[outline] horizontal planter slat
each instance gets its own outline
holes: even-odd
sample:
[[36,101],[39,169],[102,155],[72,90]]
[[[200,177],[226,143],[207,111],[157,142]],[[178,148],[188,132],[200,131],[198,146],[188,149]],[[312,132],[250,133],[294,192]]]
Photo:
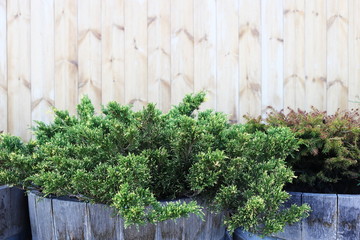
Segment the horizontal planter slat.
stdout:
[[[32,227],[36,229],[33,233],[35,237],[34,240],[69,239],[86,239],[91,240],[95,239],[128,240],[175,240],[179,239],[219,240],[223,239],[225,232],[225,227],[221,224],[222,220],[222,215],[215,215],[205,212],[205,223],[200,218],[193,214],[188,218],[182,218],[175,220],[169,220],[155,225],[149,224],[142,226],[138,229],[134,226],[125,228],[121,217],[117,216],[113,217],[113,213],[112,209],[105,205],[55,199],[44,199],[30,192],[29,207],[34,209],[30,211]],[[52,204],[38,204],[44,200]],[[49,224],[42,224],[43,219]],[[50,235],[45,236],[42,232],[46,232]],[[46,217],[40,220],[39,216]]]

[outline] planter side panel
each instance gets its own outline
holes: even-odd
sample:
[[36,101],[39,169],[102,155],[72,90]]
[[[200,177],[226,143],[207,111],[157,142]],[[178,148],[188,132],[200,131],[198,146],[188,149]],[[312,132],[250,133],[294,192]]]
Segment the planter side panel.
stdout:
[[[32,240],[37,240],[39,239],[37,227],[39,224],[38,225],[36,214],[37,210],[36,203],[37,199],[36,195],[31,192],[28,192],[28,199],[29,215],[30,219],[31,227]],[[51,230],[52,232],[52,229]]]
[[302,203],[309,203],[312,210],[309,217],[303,220],[302,223],[303,228],[302,231],[302,239],[311,240],[331,240],[336,239],[337,215],[337,194],[319,194],[303,193]]
[[[276,234],[273,236],[281,239],[284,239],[301,240],[301,231],[302,229],[301,222],[299,222],[292,225],[288,225],[285,227],[283,232],[280,232]],[[290,192],[291,197],[284,205],[285,208],[289,208],[290,206],[295,204],[296,205],[300,206],[302,203],[302,193],[298,192]]]
[[0,239],[4,239],[12,235],[12,229],[10,228],[11,216],[9,206],[10,202],[10,188],[6,187],[2,187],[0,190],[0,220],[1,218],[0,225]]
[[131,226],[127,228],[123,227],[124,240],[130,239],[137,240],[157,240],[155,237],[156,232],[155,225],[151,224],[146,224],[146,225],[138,227],[138,228],[134,226]]
[[99,204],[88,204],[87,207],[88,225],[86,229],[86,233],[87,239],[91,239],[91,236],[95,236],[102,240],[106,240],[121,239],[121,233],[117,229],[120,224],[119,222],[119,218],[113,217],[114,213],[112,209],[105,205]]
[[[56,199],[47,199],[48,201],[41,205],[38,204],[45,199],[38,201],[41,198],[30,192],[29,205],[32,216],[32,226],[34,226],[34,240],[49,240],[53,239],[62,240],[70,240],[75,239],[80,240],[84,239],[91,240],[95,239],[110,240],[169,240],[197,239],[202,240],[218,240],[223,239],[225,232],[225,228],[221,223],[221,215],[214,215],[207,212],[205,215],[206,222],[202,222],[200,218],[194,215],[187,219],[183,218],[175,220],[170,220],[156,224],[148,224],[137,228],[133,226],[125,228],[124,223],[122,218],[118,216],[113,218],[113,210],[107,206],[99,204],[89,204],[78,202]],[[49,232],[50,236],[44,236],[41,232]],[[45,220],[47,214],[50,219]],[[49,223],[40,223],[44,221]]]
[[54,230],[55,239],[68,240],[76,239],[77,240],[81,240],[86,239],[86,204],[80,202],[70,201],[66,201],[54,199],[52,200],[53,208]]
[[184,219],[180,218],[182,219],[177,219],[176,221],[172,220],[168,220],[157,224],[156,227],[155,239],[158,240],[166,239],[171,240],[181,240],[184,233]]
[[24,191],[14,187],[1,186],[0,189],[0,239],[9,239],[18,240],[29,239],[30,235],[30,227],[27,203],[26,197]]
[[360,195],[338,195],[338,232],[337,239],[341,240],[354,239],[360,239]]
[[204,239],[215,240],[219,240],[224,238],[225,232],[226,230],[222,220],[223,220],[223,214],[215,214],[208,212],[205,211],[206,215],[205,216],[205,221],[206,226],[205,231],[206,234]]
[[54,237],[53,226],[54,222],[53,221],[52,200],[47,198],[37,198],[35,202],[36,216],[35,214],[37,226],[36,224],[37,229],[36,231],[39,239],[44,239],[51,240],[55,239]]

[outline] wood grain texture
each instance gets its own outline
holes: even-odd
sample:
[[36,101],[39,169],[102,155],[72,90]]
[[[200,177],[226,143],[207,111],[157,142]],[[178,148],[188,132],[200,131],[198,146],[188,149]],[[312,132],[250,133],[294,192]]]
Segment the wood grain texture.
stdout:
[[100,106],[112,100],[135,105],[135,110],[139,110],[149,102],[155,102],[160,109],[166,112],[172,105],[177,104],[187,93],[207,90],[207,100],[201,108],[211,108],[228,113],[232,122],[242,122],[244,114],[257,115],[266,113],[266,107],[271,106],[278,110],[288,107],[311,110],[312,106],[332,114],[338,109],[358,108],[360,99],[360,2],[356,0],[217,0],[91,0],[0,0],[0,129],[28,140],[31,136],[29,129],[34,120],[50,121],[49,107],[54,106],[76,115],[76,104],[83,95],[88,94],[99,112]]
[[55,83],[55,107],[61,109],[67,110],[72,114],[76,114],[76,105],[78,102],[78,55],[77,48],[78,44],[77,39],[78,36],[77,31],[77,14],[78,10],[77,1],[69,0],[55,0],[55,22],[54,31],[55,37],[54,41],[55,69],[54,68],[55,76],[54,75]]
[[12,223],[11,211],[10,208],[11,198],[10,193],[11,189],[9,187],[5,186],[0,186],[0,207],[1,205],[0,211],[0,215],[1,219],[0,224],[0,238],[2,239],[6,239],[9,237],[13,235],[11,227]]
[[302,239],[311,240],[325,239],[330,240],[336,240],[337,212],[337,194],[321,194],[303,193],[302,198],[302,202],[307,204],[311,207],[312,211],[308,218],[302,220]]
[[217,46],[216,37],[216,0],[196,0],[194,3],[194,92],[205,91],[207,92],[206,99],[208,100],[201,106],[201,110],[206,109],[216,109],[216,62],[216,50]]
[[125,86],[125,103],[133,105],[135,110],[139,110],[148,103],[148,99],[147,75],[148,69],[147,58],[148,54],[147,45],[147,1],[143,0],[125,0],[125,73],[125,77],[126,81]]
[[284,68],[284,110],[288,112],[288,108],[295,109],[305,109],[305,84],[304,47],[305,37],[304,33],[305,29],[304,24],[304,19],[305,15],[304,8],[304,0],[296,0],[292,1],[284,1]]
[[101,66],[101,12],[102,0],[96,0],[88,1],[86,0],[78,0],[78,45],[79,79],[79,98],[80,98],[87,94],[92,101],[97,111],[99,111],[102,99]]
[[48,123],[52,120],[51,110],[54,105],[54,28],[54,0],[33,0],[31,3],[31,76],[31,101],[32,121],[42,121]]
[[193,92],[194,88],[194,0],[172,0],[171,3],[171,104],[174,105],[181,101],[185,94]]
[[0,0],[0,117],[0,131],[7,132],[7,111],[8,113],[7,104],[7,49],[7,12],[7,7],[6,0]]
[[360,224],[359,220],[360,212],[360,195],[348,195],[342,194],[338,196],[338,216],[337,235],[337,239],[341,240],[354,239],[360,239]]
[[122,239],[119,231],[117,231],[117,227],[118,229],[120,224],[118,217],[114,217],[114,210],[110,208],[106,205],[100,204],[87,204],[86,212],[88,224],[86,228],[86,233],[85,235],[87,239],[92,239],[95,235],[99,239],[105,240]]
[[359,19],[360,13],[360,1],[356,0],[349,0],[349,40],[348,38],[349,45],[349,69],[348,98],[349,102],[348,105],[348,109],[355,109],[360,108],[360,17]]
[[148,79],[148,102],[156,103],[158,108],[164,111],[168,111],[171,106],[171,67],[170,69],[171,63],[171,27],[170,17],[171,9],[171,1],[167,0],[148,0]]
[[[87,224],[86,211],[86,204],[81,202],[70,201],[66,201],[55,199],[50,201],[52,201],[53,226],[54,230],[53,229],[55,239],[64,239],[68,240],[73,239],[86,239],[86,228]],[[49,208],[43,208],[48,212]],[[39,211],[43,210],[38,208],[38,212]],[[41,238],[44,240],[47,238]]]
[[55,239],[53,225],[54,227],[54,218],[52,206],[52,200],[47,198],[44,198],[40,199],[36,199],[35,202],[35,206],[36,212],[35,214],[37,227],[36,231],[38,240],[39,239],[46,239],[50,240]]
[[[61,199],[44,199],[31,192],[29,195],[29,208],[34,240],[64,239],[68,240],[75,239],[106,239],[157,240],[192,239],[218,240],[223,238],[226,229],[222,223],[222,214],[212,214],[204,208],[204,219],[207,221],[202,221],[200,217],[192,214],[187,218],[182,218],[163,222],[156,224],[148,224],[138,227],[133,225],[125,228],[123,219],[119,216],[114,215],[114,209],[102,204],[93,204]],[[189,203],[190,199],[181,200]],[[1,191],[0,193],[0,202],[1,200]]]
[[230,121],[236,122],[238,118],[239,84],[239,76],[238,72],[239,64],[239,43],[238,39],[239,22],[238,1],[234,0],[226,0],[222,1],[217,1],[217,74],[216,111],[222,111],[229,115]]
[[326,55],[327,44],[326,9],[326,0],[305,0],[305,74],[306,72],[305,81],[305,110],[310,111],[312,107],[323,111],[326,110],[326,100],[327,64],[327,53]]
[[23,238],[21,239],[26,239],[30,238],[29,217],[27,205],[27,199],[25,196],[24,191],[19,189],[15,187],[9,187],[5,185],[0,186],[0,239],[20,239],[21,235]]
[[31,232],[32,238],[33,240],[37,240],[39,239],[38,234],[38,229],[34,226],[38,226],[38,223],[36,215],[36,197],[34,193],[28,192],[28,200],[29,216],[31,227]]
[[29,140],[31,136],[29,129],[31,125],[31,94],[30,71],[30,0],[15,0],[7,2],[7,29],[8,69],[8,131],[15,135],[22,137],[25,140]]
[[244,121],[243,116],[248,115],[255,117],[259,116],[261,113],[261,35],[261,0],[240,0],[239,5],[239,76],[240,80],[239,91],[239,117],[241,121]]
[[106,0],[102,2],[102,74],[102,104],[106,104],[110,101],[116,101],[122,103],[125,101],[125,73],[124,75],[125,62],[124,27],[124,0]]
[[283,41],[284,43],[283,34],[283,0],[263,0],[261,3],[261,24],[262,64],[262,110],[264,111],[268,106],[272,106],[277,110],[283,109],[283,61]]
[[336,0],[327,2],[327,76],[328,74],[327,83],[327,112],[330,114],[336,113],[337,109],[345,110],[348,106],[348,69],[348,41],[347,41],[349,22],[348,5],[348,1]]

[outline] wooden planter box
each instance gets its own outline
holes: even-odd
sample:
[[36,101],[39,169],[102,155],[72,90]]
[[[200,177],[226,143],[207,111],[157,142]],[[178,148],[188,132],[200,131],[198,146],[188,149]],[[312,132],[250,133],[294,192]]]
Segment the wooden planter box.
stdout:
[[143,226],[138,229],[134,227],[124,228],[122,217],[117,216],[113,217],[113,212],[111,208],[105,205],[99,204],[91,204],[82,202],[58,199],[42,198],[30,191],[28,199],[33,240],[72,239],[82,240],[80,239],[123,240],[155,240],[191,239],[202,240],[222,240],[225,234],[225,228],[222,224],[222,215],[217,215],[205,213],[205,221],[194,215],[187,218],[182,218],[174,221],[170,220],[154,225],[150,224]]
[[26,240],[31,239],[30,232],[30,225],[28,212],[27,201],[24,191],[14,187],[0,186],[0,240]]
[[[309,217],[300,222],[285,228],[284,232],[279,233],[268,239],[304,240],[345,240],[360,239],[360,195],[330,194],[304,193],[292,192],[290,201],[285,205],[297,204],[299,205],[305,203],[309,204],[312,210]],[[244,232],[238,229],[234,236],[234,240],[250,240],[261,239],[253,235],[246,238]]]

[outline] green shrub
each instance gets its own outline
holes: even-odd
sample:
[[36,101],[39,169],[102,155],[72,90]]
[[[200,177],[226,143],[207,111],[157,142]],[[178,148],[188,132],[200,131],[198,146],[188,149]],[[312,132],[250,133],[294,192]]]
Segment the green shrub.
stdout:
[[[112,102],[102,108],[102,114],[96,115],[93,106],[86,96],[77,107],[78,117],[70,116],[68,112],[56,110],[54,121],[48,125],[39,121],[34,129],[36,149],[31,155],[31,175],[25,180],[46,195],[60,196],[65,195],[86,201],[109,204],[125,219],[125,225],[151,223],[187,216],[192,213],[202,216],[201,207],[196,201],[183,201],[177,200],[186,197],[204,200],[214,211],[227,213],[225,223],[231,231],[236,227],[241,226],[250,231],[265,234],[278,231],[287,223],[292,223],[307,215],[308,206],[293,206],[287,210],[279,207],[290,197],[283,189],[284,184],[292,181],[294,174],[285,164],[286,156],[298,148],[298,143],[293,134],[288,128],[270,128],[265,131],[257,131],[245,125],[230,125],[226,115],[209,110],[199,112],[198,108],[205,98],[204,92],[194,95],[187,95],[179,105],[175,106],[167,113],[162,113],[151,103],[136,113],[129,107]],[[163,200],[175,200],[167,204],[160,203]]]
[[6,134],[0,134],[0,185],[8,184],[9,185],[15,185],[20,187],[25,184],[25,179],[31,175],[33,167],[33,161],[30,155],[31,155],[34,149],[33,141],[25,145],[20,138]]
[[233,125],[223,132],[223,140],[226,144],[224,152],[214,151],[198,155],[199,161],[192,166],[189,178],[192,184],[192,190],[203,191],[205,196],[210,196],[210,204],[219,211],[227,210],[227,215],[225,223],[230,231],[240,226],[253,233],[260,233],[265,235],[282,230],[285,224],[293,223],[304,217],[308,211],[308,206],[292,206],[287,209],[280,209],[281,204],[289,198],[289,194],[283,190],[284,185],[292,181],[294,174],[290,169],[286,167],[285,160],[289,153],[297,149],[298,142],[289,128],[270,128],[265,132],[257,131],[249,134],[247,126]]
[[273,110],[265,121],[266,125],[262,123],[260,118],[256,119],[249,118],[249,124],[255,129],[263,130],[273,126],[285,126],[290,128],[301,141],[299,151],[287,157],[287,161],[298,177],[293,184],[287,187],[291,190],[314,192],[358,193],[360,193],[356,185],[359,178],[360,168],[360,151],[359,147],[360,127],[360,120],[358,110],[343,112],[338,111],[333,115],[328,116],[325,112],[314,109],[310,112],[290,110],[288,114]]

